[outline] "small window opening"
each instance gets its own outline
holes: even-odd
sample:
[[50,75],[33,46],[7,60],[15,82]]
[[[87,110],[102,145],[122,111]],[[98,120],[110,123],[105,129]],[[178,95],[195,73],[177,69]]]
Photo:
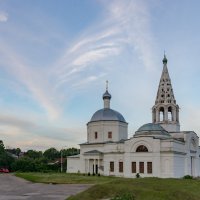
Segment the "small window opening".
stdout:
[[112,139],[112,132],[108,132],[108,138],[111,139]]
[[136,162],[132,162],[132,173],[136,173]]
[[144,162],[139,162],[139,173],[144,173]]
[[110,162],[110,172],[114,172],[114,162],[112,162],[114,161]]
[[95,132],[95,139],[99,138],[98,137],[98,132]]
[[119,172],[123,172],[123,162],[119,162]]
[[152,174],[152,162],[147,162],[147,172],[148,174]]

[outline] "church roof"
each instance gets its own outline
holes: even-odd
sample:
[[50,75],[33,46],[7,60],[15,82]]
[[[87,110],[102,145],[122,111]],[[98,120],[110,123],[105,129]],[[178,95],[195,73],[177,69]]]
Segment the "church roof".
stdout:
[[108,108],[104,108],[102,109],[101,109],[95,112],[92,117],[90,121],[90,122],[101,121],[118,121],[123,122],[127,123],[126,122],[123,116],[118,112],[112,109]]
[[162,136],[167,137],[171,137],[170,135],[161,125],[153,123],[148,123],[143,125],[136,131],[134,136],[147,135]]
[[136,131],[165,131],[165,130],[161,125],[153,123],[148,123],[143,125]]
[[97,154],[102,154],[102,152],[97,150],[93,150],[83,153],[85,154],[89,154],[87,155],[91,154],[95,155],[94,154],[96,155]]

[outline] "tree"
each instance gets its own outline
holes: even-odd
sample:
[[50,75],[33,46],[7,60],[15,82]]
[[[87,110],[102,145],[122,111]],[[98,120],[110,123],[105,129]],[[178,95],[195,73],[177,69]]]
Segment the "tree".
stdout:
[[0,167],[3,167],[4,169],[4,167],[9,169],[10,170],[11,170],[11,166],[14,161],[15,161],[13,157],[6,152],[2,154],[0,154]]
[[11,169],[11,165],[14,161],[14,159],[10,154],[5,151],[5,148],[2,140],[0,140],[0,167],[7,167],[5,168]]
[[63,149],[59,152],[63,151],[62,152],[63,157],[65,157],[79,154],[80,153],[80,149],[79,149],[72,147],[73,148]]
[[21,149],[19,148],[15,148],[11,149],[6,149],[6,151],[19,157],[20,153],[21,153]]
[[12,165],[12,169],[15,171],[29,172],[33,172],[36,171],[36,167],[33,159],[32,159],[28,157],[23,157],[15,161]]
[[54,148],[53,147],[48,149],[43,153],[43,154],[45,158],[49,159],[50,160],[55,160],[56,158],[60,158],[60,152]]
[[0,140],[0,154],[5,153],[5,148],[2,140]]
[[30,158],[36,159],[37,158],[42,158],[42,152],[40,151],[32,150],[28,150],[25,155]]
[[21,154],[21,149],[19,148],[17,148],[16,150],[16,154],[19,158],[20,152]]

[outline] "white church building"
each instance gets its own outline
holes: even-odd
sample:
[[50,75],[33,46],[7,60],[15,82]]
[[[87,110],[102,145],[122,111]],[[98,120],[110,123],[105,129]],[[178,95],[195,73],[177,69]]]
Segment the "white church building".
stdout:
[[94,113],[91,119],[87,124],[87,142],[80,144],[80,155],[67,157],[67,172],[70,173],[78,173],[76,172],[95,174],[99,173],[102,175],[111,176],[136,177],[137,172],[142,177],[159,177],[163,178],[174,177],[182,177],[186,175],[196,176],[200,176],[200,156],[199,139],[197,135],[194,131],[180,131],[179,114],[179,107],[175,99],[167,66],[167,60],[164,55],[163,64],[163,69],[154,106],[152,108],[152,123],[145,124],[140,127],[131,138],[128,138],[128,124],[120,113],[110,108],[110,103],[111,97],[107,87],[105,93],[103,94],[104,108],[99,110]]

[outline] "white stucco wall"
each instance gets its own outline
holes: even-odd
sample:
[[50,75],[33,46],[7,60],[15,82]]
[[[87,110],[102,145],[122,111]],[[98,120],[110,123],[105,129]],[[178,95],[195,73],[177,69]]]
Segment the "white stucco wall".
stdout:
[[[145,177],[178,178],[187,175],[199,176],[200,172],[200,161],[199,156],[200,150],[198,146],[199,144],[197,135],[193,132],[182,132],[179,137],[185,140],[178,141],[178,133],[174,133],[175,139],[171,138],[167,139],[160,139],[153,136],[141,136],[133,137],[129,139],[124,142],[118,143],[120,142],[93,143],[94,140],[90,143],[81,144],[80,159],[76,158],[68,158],[68,172],[79,172],[84,173],[93,172],[93,166],[98,164],[98,173],[108,176],[116,176],[131,177],[135,178],[135,174],[139,172],[139,162],[144,162],[144,173],[140,173],[141,176],[141,177]],[[148,152],[136,152],[137,147],[141,145],[148,147]],[[150,174],[147,173],[147,162],[152,162],[152,173]],[[132,172],[131,166],[132,162],[136,162],[136,173],[131,173]],[[114,172],[110,172],[110,162],[114,162]],[[123,162],[123,172],[119,172],[119,162]],[[93,149],[101,153],[97,154],[87,154],[87,152],[93,151]],[[191,156],[193,161],[191,162]],[[106,128],[106,133],[108,130]],[[194,142],[195,139],[195,145]]]
[[[127,124],[122,122],[116,121],[100,121],[96,122],[92,122],[88,123],[87,129],[88,131],[88,137],[87,139],[89,143],[93,143],[111,141],[118,141],[122,139],[127,139],[128,135],[128,133]],[[112,132],[112,138],[108,138],[108,132]],[[95,132],[97,132],[98,136],[95,140]]]
[[72,158],[68,157],[67,158],[67,172],[72,173],[76,173],[81,172],[81,165],[80,158],[78,157],[70,157]]

